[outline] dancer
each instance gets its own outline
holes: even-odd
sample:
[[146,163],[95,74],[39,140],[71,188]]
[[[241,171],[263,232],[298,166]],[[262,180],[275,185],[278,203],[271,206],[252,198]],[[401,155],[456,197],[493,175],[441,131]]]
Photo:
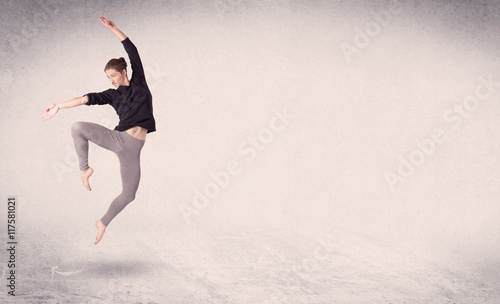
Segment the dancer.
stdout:
[[140,177],[140,154],[145,142],[147,133],[156,131],[153,113],[152,96],[146,82],[143,66],[136,47],[124,33],[120,31],[112,21],[101,16],[100,21],[118,37],[128,54],[132,70],[132,77],[128,80],[127,69],[127,64],[124,58],[112,59],[105,66],[104,71],[110,82],[117,89],[111,89],[98,93],[89,93],[58,104],[52,104],[48,106],[42,118],[43,122],[54,116],[59,110],[84,105],[100,105],[109,104],[114,108],[119,117],[119,123],[113,131],[98,124],[87,122],[75,122],[72,126],[71,131],[79,161],[81,179],[85,188],[91,191],[89,180],[94,171],[88,164],[89,140],[99,146],[112,151],[119,157],[122,185],[122,193],[114,199],[105,215],[96,222],[97,232],[95,244],[99,243],[107,227],[113,218],[131,202],[135,199],[135,195],[139,185]]

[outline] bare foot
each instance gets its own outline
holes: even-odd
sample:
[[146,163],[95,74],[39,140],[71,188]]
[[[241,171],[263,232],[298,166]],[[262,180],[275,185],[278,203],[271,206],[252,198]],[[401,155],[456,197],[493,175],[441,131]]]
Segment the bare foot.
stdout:
[[86,170],[82,171],[81,172],[81,177],[83,184],[86,189],[90,191],[92,190],[89,183],[89,179],[92,174],[93,174],[94,170],[90,167],[89,166]]
[[106,229],[106,226],[100,221],[102,220],[98,220],[96,223],[96,228],[97,226],[98,232],[96,238],[95,244],[97,244],[101,240]]

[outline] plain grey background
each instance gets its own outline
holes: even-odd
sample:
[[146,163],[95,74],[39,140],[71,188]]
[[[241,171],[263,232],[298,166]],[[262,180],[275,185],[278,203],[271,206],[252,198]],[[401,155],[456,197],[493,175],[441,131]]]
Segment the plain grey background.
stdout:
[[[500,164],[498,159],[500,99],[499,44],[500,4],[495,1],[295,1],[291,0],[149,1],[1,1],[0,96],[1,110],[0,159],[1,228],[6,226],[6,202],[9,195],[18,196],[18,283],[18,301],[85,303],[119,302],[192,303],[383,303],[408,301],[414,303],[492,301],[499,295],[498,285],[490,286],[499,266]],[[69,126],[76,121],[90,121],[114,128],[119,120],[110,106],[64,109],[46,123],[40,120],[46,106],[91,92],[100,92],[111,87],[102,69],[110,58],[127,57],[121,43],[97,18],[102,15],[112,20],[138,46],[152,95],[158,131],[148,135],[142,154],[142,178],[136,200],[113,220],[100,244],[94,246],[95,224],[121,189],[118,162],[113,153],[91,146],[90,163],[96,171],[91,180],[92,192],[85,191],[81,184]],[[193,200],[231,161],[241,168],[208,204],[187,219],[180,209],[195,208]],[[250,149],[251,136],[269,139],[251,159],[240,151],[241,144]],[[445,139],[424,154],[418,145],[432,138],[436,130]],[[268,127],[278,117],[276,112],[293,115],[278,133]],[[319,240],[329,240],[328,258],[317,260]],[[401,164],[413,157],[418,166],[401,178]],[[464,108],[467,96],[475,96],[480,85],[481,101]],[[391,188],[387,174],[398,174],[401,179]],[[2,299],[8,291],[2,286]]]

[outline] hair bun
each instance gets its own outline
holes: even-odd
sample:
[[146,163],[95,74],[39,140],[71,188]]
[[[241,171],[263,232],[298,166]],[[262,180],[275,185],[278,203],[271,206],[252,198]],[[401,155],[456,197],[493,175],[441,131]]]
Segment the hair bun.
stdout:
[[117,59],[113,59],[109,60],[104,69],[104,71],[108,70],[109,69],[114,69],[117,71],[122,71],[122,70],[127,68],[127,63],[123,57],[121,57]]

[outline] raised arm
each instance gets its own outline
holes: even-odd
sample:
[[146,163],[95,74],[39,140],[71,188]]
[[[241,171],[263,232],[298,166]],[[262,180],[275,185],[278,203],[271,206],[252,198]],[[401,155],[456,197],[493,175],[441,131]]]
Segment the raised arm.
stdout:
[[127,37],[124,33],[120,31],[112,21],[108,19],[101,16],[99,18],[103,24],[105,26],[113,32],[119,39],[121,41],[125,40]]
[[81,97],[76,97],[64,102],[56,104],[52,104],[47,107],[43,116],[42,117],[42,121],[45,121],[49,119],[55,115],[58,111],[60,109],[70,108],[86,104],[88,101],[88,96],[85,96]]
[[120,31],[112,21],[108,19],[101,16],[99,18],[104,25],[109,29],[119,38],[123,45],[129,57],[130,62],[134,77],[142,81],[145,81],[145,75],[141,60],[138,52],[136,47],[124,33]]

